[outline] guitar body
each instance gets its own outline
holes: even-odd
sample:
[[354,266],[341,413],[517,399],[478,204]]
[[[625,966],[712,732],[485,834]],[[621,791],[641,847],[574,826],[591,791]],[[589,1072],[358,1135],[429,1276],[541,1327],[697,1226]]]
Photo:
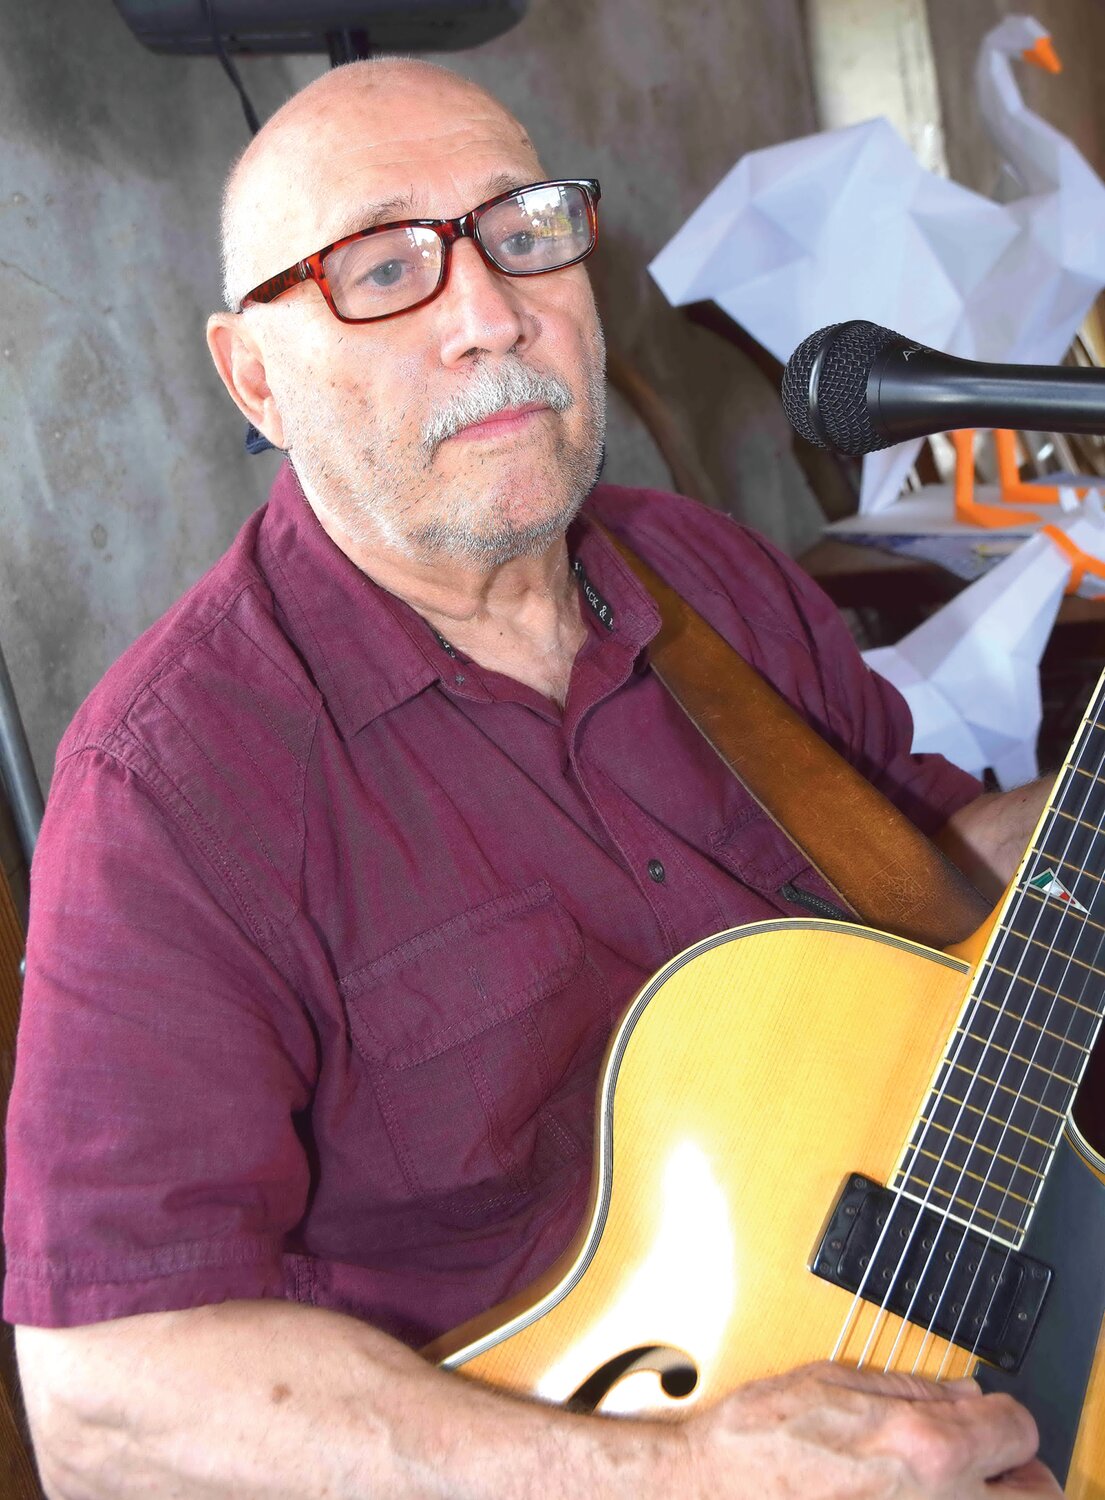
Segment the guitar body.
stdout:
[[[965,1003],[971,976],[969,963],[868,929],[832,922],[789,920],[758,924],[713,936],[672,960],[638,995],[611,1041],[601,1084],[592,1206],[575,1243],[537,1286],[441,1339],[425,1354],[475,1379],[550,1402],[600,1405],[603,1410],[677,1416],[750,1380],[828,1357],[950,1378],[976,1371],[974,1356],[812,1274],[810,1263],[849,1174],[891,1182]],[[1081,1369],[1068,1374],[1065,1412],[1043,1414],[1056,1432],[1043,1456],[1066,1475],[1069,1495],[1105,1500],[1105,1353],[1098,1337],[1105,1301],[1105,1219],[1105,1164],[1065,1140],[1039,1206],[1047,1256],[1034,1249],[1035,1219],[1024,1249],[1050,1264],[1055,1275],[1033,1343],[1011,1386],[1032,1409],[1055,1399],[1055,1351],[1068,1348],[1066,1320],[1075,1319],[1081,1339]],[[1080,1243],[1084,1254],[1069,1270],[1055,1260]],[[1034,1349],[1047,1332],[1052,1351],[1034,1363]]]

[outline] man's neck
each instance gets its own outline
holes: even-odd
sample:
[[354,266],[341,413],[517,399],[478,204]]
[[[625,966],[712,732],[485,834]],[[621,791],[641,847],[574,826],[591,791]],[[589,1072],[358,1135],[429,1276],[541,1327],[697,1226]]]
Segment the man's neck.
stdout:
[[367,542],[352,541],[330,514],[318,507],[318,520],[336,545],[373,581],[411,606],[453,647],[481,666],[521,681],[562,706],[565,702],[572,664],[587,634],[580,612],[577,584],[569,566],[566,539],[561,534],[540,553],[515,558],[486,568],[445,556],[428,560],[413,558],[379,537]]

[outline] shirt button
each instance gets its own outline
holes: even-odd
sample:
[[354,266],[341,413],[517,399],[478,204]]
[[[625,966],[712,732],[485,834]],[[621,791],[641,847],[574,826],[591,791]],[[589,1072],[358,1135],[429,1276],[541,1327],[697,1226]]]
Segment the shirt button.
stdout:
[[663,865],[659,860],[653,859],[648,863],[648,875],[655,883],[662,883],[665,879],[665,870]]

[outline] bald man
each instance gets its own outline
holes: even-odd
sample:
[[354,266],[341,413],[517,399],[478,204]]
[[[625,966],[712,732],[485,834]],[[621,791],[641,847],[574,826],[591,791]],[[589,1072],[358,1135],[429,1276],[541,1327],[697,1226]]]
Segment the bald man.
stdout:
[[416,1346],[528,1283],[564,1249],[586,1205],[593,1089],[609,1029],[644,977],[689,940],[827,894],[672,706],[646,664],[656,611],[590,519],[596,515],[642,550],[750,659],[924,825],[947,823],[999,877],[1008,874],[1039,806],[1040,791],[993,800],[943,762],[911,758],[902,704],[864,670],[834,613],[786,560],[729,521],[675,497],[595,486],[603,434],[603,341],[583,263],[594,242],[598,184],[547,178],[519,124],[481,90],[425,64],[396,62],[341,68],[300,93],[261,131],[230,178],[224,226],[228,307],[208,327],[213,360],[238,408],[290,458],[268,504],[214,569],[107,675],[63,741],[36,867],[23,1027],[10,1118],[5,1315],[18,1326],[19,1365],[46,1491],[65,1499],[617,1496],[1054,1496],[1029,1415],[1003,1396],[823,1366],[748,1387],[680,1425],[585,1418],[494,1394],[423,1362]]

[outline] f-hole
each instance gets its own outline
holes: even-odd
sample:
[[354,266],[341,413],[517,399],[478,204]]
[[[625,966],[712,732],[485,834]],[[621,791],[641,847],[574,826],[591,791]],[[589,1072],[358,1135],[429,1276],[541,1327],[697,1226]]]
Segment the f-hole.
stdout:
[[685,1400],[698,1385],[699,1373],[691,1357],[685,1352],[670,1346],[652,1345],[633,1348],[613,1357],[595,1370],[576,1390],[566,1404],[570,1410],[592,1415],[618,1383],[630,1375],[640,1372],[654,1372],[665,1395],[674,1400]]

